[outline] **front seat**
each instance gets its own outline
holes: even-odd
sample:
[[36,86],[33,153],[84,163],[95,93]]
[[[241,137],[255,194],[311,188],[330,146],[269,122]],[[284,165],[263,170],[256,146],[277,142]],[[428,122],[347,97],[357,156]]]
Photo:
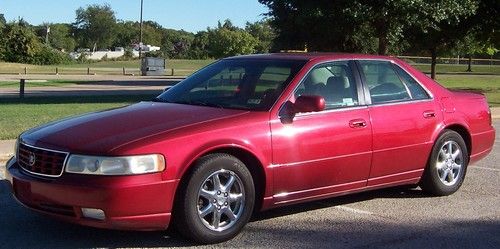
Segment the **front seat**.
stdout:
[[329,103],[337,105],[342,105],[343,103],[343,99],[347,97],[348,95],[347,93],[348,89],[346,89],[346,83],[343,76],[332,76],[328,78],[326,86],[326,93],[325,100]]

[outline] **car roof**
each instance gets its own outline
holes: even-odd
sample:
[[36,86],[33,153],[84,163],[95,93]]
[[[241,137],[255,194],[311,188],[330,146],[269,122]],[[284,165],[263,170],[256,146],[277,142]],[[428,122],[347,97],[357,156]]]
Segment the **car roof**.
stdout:
[[348,59],[358,59],[393,60],[397,58],[390,56],[385,56],[365,54],[338,53],[328,52],[282,52],[280,53],[256,54],[236,56],[227,58],[225,59],[265,59],[288,60],[307,60],[307,61],[319,59],[320,60]]

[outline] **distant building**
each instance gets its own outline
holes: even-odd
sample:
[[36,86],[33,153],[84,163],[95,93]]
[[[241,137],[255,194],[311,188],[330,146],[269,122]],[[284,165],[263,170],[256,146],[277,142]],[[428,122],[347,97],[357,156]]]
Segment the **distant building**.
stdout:
[[[142,45],[142,51],[145,52],[150,52],[157,51],[161,50],[161,47],[157,46],[147,45]],[[139,51],[140,46],[139,44],[135,44],[134,46],[134,50],[137,51]]]

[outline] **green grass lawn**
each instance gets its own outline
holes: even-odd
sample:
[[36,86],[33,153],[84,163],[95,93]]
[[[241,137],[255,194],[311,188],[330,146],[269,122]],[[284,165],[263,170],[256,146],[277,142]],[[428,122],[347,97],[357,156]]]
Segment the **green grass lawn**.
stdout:
[[448,88],[453,89],[461,89],[479,91],[484,93],[487,97],[488,101],[491,106],[500,106],[500,76],[487,75],[438,75],[437,80],[440,84]]
[[[89,82],[89,81],[67,80],[26,80],[25,85],[26,88],[35,87],[47,87],[64,86],[76,84],[81,83]],[[0,81],[0,88],[18,88],[20,84],[19,81]]]
[[[437,64],[436,69],[438,74],[448,73],[469,74],[493,74],[500,75],[500,66],[496,65],[491,66],[489,65],[472,65],[472,72],[466,72],[467,68],[467,65],[445,64]],[[411,64],[416,68],[426,73],[430,73],[431,69],[430,64]]]
[[[133,60],[129,61],[105,61],[81,64],[55,65],[34,65],[15,63],[0,62],[0,74],[23,74],[26,67],[28,74],[55,74],[57,67],[59,74],[87,74],[87,68],[89,68],[91,74],[105,74],[116,75],[123,74],[123,68],[125,68],[126,74],[130,74],[139,75],[140,61],[138,60]],[[169,76],[173,67],[175,75],[183,76],[188,75],[197,70],[213,62],[215,60],[167,60],[167,70],[166,74]]]
[[151,100],[154,96],[147,95],[140,95],[138,96],[98,96],[76,97],[39,97],[27,98],[23,100],[6,98],[0,100],[0,140],[10,139],[14,139],[22,132],[35,126],[55,120],[74,115],[117,107],[126,105],[144,100]]

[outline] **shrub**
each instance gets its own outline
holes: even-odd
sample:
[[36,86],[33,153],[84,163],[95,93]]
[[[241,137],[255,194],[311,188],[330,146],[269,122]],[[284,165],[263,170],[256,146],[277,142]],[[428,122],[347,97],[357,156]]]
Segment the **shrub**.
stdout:
[[65,53],[52,48],[46,45],[42,45],[38,51],[37,50],[33,57],[33,62],[36,64],[44,65],[63,64],[67,64],[73,62],[69,55]]

